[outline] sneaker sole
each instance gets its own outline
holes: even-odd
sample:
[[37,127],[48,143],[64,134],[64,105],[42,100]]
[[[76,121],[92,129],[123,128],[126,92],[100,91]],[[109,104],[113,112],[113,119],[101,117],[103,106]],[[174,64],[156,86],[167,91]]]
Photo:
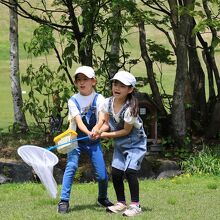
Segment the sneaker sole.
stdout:
[[59,211],[59,209],[57,209],[57,213],[63,214],[67,214],[69,212],[69,208],[67,211]]
[[110,213],[114,213],[115,214],[120,212],[115,212],[107,208],[106,211],[106,212]]
[[111,213],[120,213],[126,210],[126,208],[122,209],[124,210],[113,211],[108,208],[106,208],[106,212]]
[[139,212],[134,215],[126,215],[125,213],[121,214],[126,217],[133,217],[141,214],[143,212]]

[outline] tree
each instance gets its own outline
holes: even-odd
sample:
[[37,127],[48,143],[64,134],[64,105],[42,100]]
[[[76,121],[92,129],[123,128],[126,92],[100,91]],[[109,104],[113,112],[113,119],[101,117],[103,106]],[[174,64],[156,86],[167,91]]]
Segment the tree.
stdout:
[[[20,83],[19,64],[19,60],[18,39],[18,20],[16,10],[16,5],[15,7],[11,6],[14,7],[10,9],[10,62],[11,72],[10,76],[11,80],[11,89],[13,101],[14,113],[14,126],[18,125],[22,131],[26,131],[28,127],[27,126],[26,119],[24,114],[22,110],[23,103],[21,89]],[[10,0],[10,2],[13,6],[14,1],[15,0]]]
[[155,101],[158,107],[160,113],[163,117],[167,116],[167,113],[165,107],[164,107],[162,99],[160,95],[158,86],[155,79],[153,69],[153,63],[148,53],[146,45],[146,34],[144,25],[144,21],[140,21],[142,22],[139,22],[139,39],[141,51],[141,55],[145,63],[147,71],[147,74],[149,82],[153,95]]
[[[53,49],[57,55],[60,65],[57,71],[65,71],[71,82],[71,78],[69,71],[74,63],[80,63],[86,65],[92,65],[97,69],[97,73],[101,75],[103,80],[102,87],[107,88],[108,80],[118,69],[122,68],[130,70],[136,63],[143,60],[146,68],[146,76],[152,91],[152,97],[157,104],[161,114],[168,118],[169,116],[166,112],[165,100],[166,94],[161,94],[159,88],[153,65],[156,61],[162,64],[175,65],[176,71],[174,89],[172,97],[172,102],[169,100],[169,108],[167,112],[171,109],[172,123],[172,135],[178,147],[186,146],[185,140],[193,134],[205,134],[207,115],[211,115],[213,111],[215,102],[219,97],[219,75],[217,66],[215,60],[215,49],[219,42],[217,34],[219,23],[212,14],[212,12],[209,8],[209,4],[213,4],[215,1],[203,0],[201,5],[193,0],[169,0],[165,1],[151,0],[141,0],[144,6],[142,7],[135,1],[126,0],[122,1],[112,0],[113,1],[97,0],[90,1],[82,0],[73,1],[67,0],[55,0],[52,5],[49,1],[41,0],[36,6],[34,2],[24,1],[17,1],[14,3],[18,8],[17,12],[20,16],[37,21],[42,29],[36,41],[40,48],[39,53]],[[132,60],[129,53],[123,45],[129,40],[125,36],[132,28],[136,30],[139,28],[140,37],[139,42],[141,50],[141,58],[136,58]],[[145,24],[152,25],[162,32],[166,36],[169,43],[169,49],[151,39],[147,39],[145,29]],[[45,33],[53,33],[55,30],[61,38],[61,44],[57,46],[53,40],[48,40],[56,37],[44,37]],[[202,38],[202,31],[208,28],[211,32],[212,37],[210,45]],[[204,74],[208,72],[209,88],[209,102],[206,102],[205,89],[205,79]],[[202,61],[198,53],[200,47],[203,52],[203,58],[206,65],[206,71],[202,67]],[[7,1],[0,0],[1,3],[9,7],[11,3]],[[196,18],[201,15],[202,22],[197,24]],[[102,52],[97,54],[96,47],[102,48]],[[175,60],[170,59],[171,55],[175,56]],[[216,86],[218,94],[215,94],[215,86]],[[48,46],[47,41],[53,42]],[[31,52],[37,49],[33,47]],[[201,46],[197,45],[199,40]],[[49,32],[44,31],[49,29]]]
[[[161,1],[146,1],[141,1],[153,11],[160,12],[160,14],[149,12],[152,17],[153,14],[153,18],[149,19],[153,25],[164,33],[168,39],[173,49],[176,56],[176,73],[174,86],[172,106],[171,112],[172,120],[172,126],[173,136],[178,147],[185,146],[185,139],[187,135],[186,117],[185,104],[185,91],[187,79],[188,71],[188,45],[190,33],[190,18],[189,11],[193,9],[194,5],[194,1],[187,0],[185,1],[168,0],[167,2]],[[167,31],[162,27],[164,26],[172,29],[173,37],[171,38]],[[162,13],[165,16],[161,16]]]
[[188,74],[188,46],[189,36],[191,35],[190,30],[190,15],[188,14],[188,10],[192,10],[194,6],[194,1],[190,0],[180,1],[181,2],[180,6],[184,6],[182,11],[179,15],[178,8],[179,6],[175,0],[168,0],[169,5],[171,13],[171,24],[173,28],[174,36],[176,47],[176,55],[177,61],[176,76],[174,86],[173,100],[172,111],[172,120],[174,137],[177,143],[181,146],[185,146],[185,140],[187,133],[186,121],[185,108],[185,97],[184,99],[185,94],[186,78]]

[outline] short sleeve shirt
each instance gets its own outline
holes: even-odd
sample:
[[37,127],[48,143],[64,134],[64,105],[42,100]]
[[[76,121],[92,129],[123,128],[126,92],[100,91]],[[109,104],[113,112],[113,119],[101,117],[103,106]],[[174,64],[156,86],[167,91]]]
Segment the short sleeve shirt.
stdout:
[[[129,124],[133,124],[134,126],[135,127],[139,129],[142,125],[142,124],[138,119],[138,117],[135,117],[131,115],[131,110],[129,106],[125,111],[123,120],[127,123]],[[120,120],[120,115],[121,111],[120,111],[116,113],[115,114],[113,106],[114,100],[114,96],[111,103],[111,105],[110,110],[113,112],[109,112],[109,99],[111,98],[106,98],[101,108],[102,112],[107,113],[112,113],[113,116],[116,122],[119,122]]]
[[[76,127],[75,120],[73,120],[77,115],[82,114],[88,111],[94,99],[96,92],[95,94],[95,91],[90,94],[91,95],[85,96],[84,96],[79,93],[78,93],[72,96],[78,101],[81,111],[80,113],[75,103],[71,98],[68,101],[68,110],[69,108],[68,120],[71,120],[72,126],[71,124],[71,129],[76,130]],[[101,110],[101,107],[105,99],[100,93],[97,98],[96,105],[96,117],[98,120],[98,115]]]

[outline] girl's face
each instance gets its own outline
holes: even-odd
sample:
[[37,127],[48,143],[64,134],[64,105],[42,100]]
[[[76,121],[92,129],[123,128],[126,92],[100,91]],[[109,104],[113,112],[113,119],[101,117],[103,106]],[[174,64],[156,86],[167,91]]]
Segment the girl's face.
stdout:
[[133,89],[134,88],[126,85],[125,85],[119,81],[117,80],[113,80],[112,87],[112,92],[114,97],[120,99],[126,99],[128,94],[132,93]]
[[89,95],[93,92],[93,88],[96,84],[96,79],[92,78],[88,78],[88,77],[81,73],[79,73],[78,75],[77,73],[75,80],[75,84],[78,89],[80,93],[80,94],[85,96]]

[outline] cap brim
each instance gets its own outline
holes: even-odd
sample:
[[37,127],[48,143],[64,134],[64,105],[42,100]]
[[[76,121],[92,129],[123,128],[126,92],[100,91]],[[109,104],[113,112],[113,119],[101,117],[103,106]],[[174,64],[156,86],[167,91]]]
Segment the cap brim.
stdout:
[[127,83],[123,81],[120,79],[116,78],[112,78],[110,81],[116,80],[127,86],[128,86],[132,85],[128,82]]

